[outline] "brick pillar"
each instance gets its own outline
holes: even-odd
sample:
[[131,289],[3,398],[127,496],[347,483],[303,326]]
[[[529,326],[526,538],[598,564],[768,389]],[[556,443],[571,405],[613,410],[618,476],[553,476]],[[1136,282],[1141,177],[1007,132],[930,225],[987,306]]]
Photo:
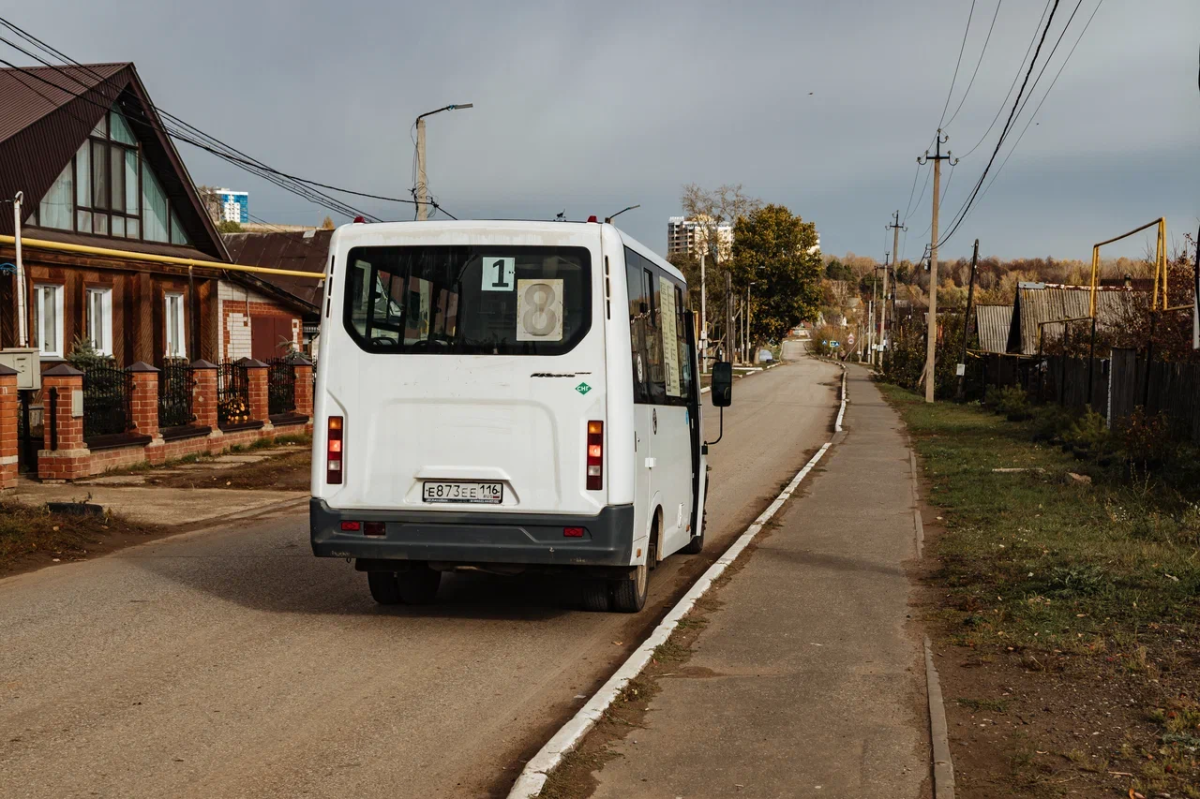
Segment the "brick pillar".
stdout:
[[251,358],[243,358],[237,364],[245,369],[247,379],[249,412],[251,420],[266,422],[266,427],[271,427],[269,420],[268,378],[269,368],[267,364]]
[[294,378],[294,394],[295,414],[311,418],[313,414],[313,368],[312,363],[304,359],[299,359],[293,362]]
[[130,374],[132,383],[132,394],[131,398],[133,433],[157,438],[160,432],[159,419],[159,369],[139,360],[125,371]]
[[18,472],[18,418],[19,408],[16,370],[0,364],[0,490],[12,488],[16,485]]
[[206,360],[195,360],[190,366],[193,378],[193,390],[192,411],[195,417],[195,424],[200,427],[209,427],[213,432],[218,432],[218,366]]
[[[90,471],[90,453],[83,439],[83,418],[73,414],[75,392],[82,394],[84,373],[63,362],[42,374],[42,388],[44,413],[45,449],[38,453],[38,475],[42,480],[63,481],[86,477]],[[57,394],[53,411],[51,396]],[[52,437],[52,424],[56,433]]]

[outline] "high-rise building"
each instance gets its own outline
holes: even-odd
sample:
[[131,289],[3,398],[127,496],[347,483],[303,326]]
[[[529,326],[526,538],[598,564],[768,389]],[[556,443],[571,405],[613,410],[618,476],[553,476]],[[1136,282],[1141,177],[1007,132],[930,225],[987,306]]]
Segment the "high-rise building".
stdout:
[[248,208],[248,192],[242,191],[236,191],[222,188],[215,190],[218,201],[218,221],[229,222],[246,223],[250,222]]
[[[711,226],[707,219],[690,219],[681,216],[668,218],[668,258],[672,255],[681,255],[698,258],[699,253],[705,249],[711,230]],[[733,225],[729,223],[718,223],[716,227],[717,246],[720,260],[730,257],[733,238]]]

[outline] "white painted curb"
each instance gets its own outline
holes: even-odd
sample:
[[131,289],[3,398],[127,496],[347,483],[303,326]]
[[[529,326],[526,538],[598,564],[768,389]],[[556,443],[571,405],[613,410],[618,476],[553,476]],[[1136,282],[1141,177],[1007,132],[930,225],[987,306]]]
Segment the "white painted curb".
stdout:
[[835,425],[835,432],[843,432],[843,420],[845,412],[847,400],[846,383],[846,371],[844,365],[843,368],[841,386],[841,395],[839,411],[836,418]]
[[[574,748],[614,702],[626,685],[644,669],[659,646],[666,642],[680,621],[709,589],[714,581],[732,564],[772,517],[776,514],[832,445],[830,441],[821,447],[778,496],[687,592],[647,638],[583,707],[543,747],[527,764],[508,795],[508,799],[531,799],[539,794],[548,779],[548,774],[561,763],[563,756]],[[842,412],[845,406],[844,373],[843,375]]]

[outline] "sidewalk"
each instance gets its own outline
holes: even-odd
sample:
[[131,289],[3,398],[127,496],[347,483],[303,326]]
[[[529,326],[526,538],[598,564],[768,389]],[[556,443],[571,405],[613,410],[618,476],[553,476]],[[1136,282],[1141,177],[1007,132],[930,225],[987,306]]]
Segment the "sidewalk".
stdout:
[[599,784],[594,797],[871,797],[904,799],[928,796],[929,754],[921,645],[907,625],[909,583],[902,562],[916,557],[911,474],[900,421],[860,368],[848,370],[849,405],[844,434],[814,474],[807,490],[785,508],[773,533],[764,533],[743,569],[714,595],[722,606],[711,613],[681,674],[664,678],[646,716],[647,726],[612,744],[617,756],[595,774]]

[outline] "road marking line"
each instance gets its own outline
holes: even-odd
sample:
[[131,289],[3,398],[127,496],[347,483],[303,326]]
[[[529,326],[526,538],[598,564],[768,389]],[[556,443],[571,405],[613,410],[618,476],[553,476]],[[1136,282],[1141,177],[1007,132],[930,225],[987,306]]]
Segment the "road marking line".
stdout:
[[[683,596],[651,634],[631,655],[597,692],[542,748],[526,765],[508,795],[508,799],[531,799],[540,793],[552,771],[560,764],[564,755],[572,750],[594,726],[617,698],[627,683],[638,675],[649,662],[657,648],[668,640],[680,621],[709,589],[714,581],[733,563],[767,523],[783,506],[803,480],[832,446],[834,442],[826,442],[821,447],[778,496]],[[843,372],[842,412],[845,407],[845,381]]]

